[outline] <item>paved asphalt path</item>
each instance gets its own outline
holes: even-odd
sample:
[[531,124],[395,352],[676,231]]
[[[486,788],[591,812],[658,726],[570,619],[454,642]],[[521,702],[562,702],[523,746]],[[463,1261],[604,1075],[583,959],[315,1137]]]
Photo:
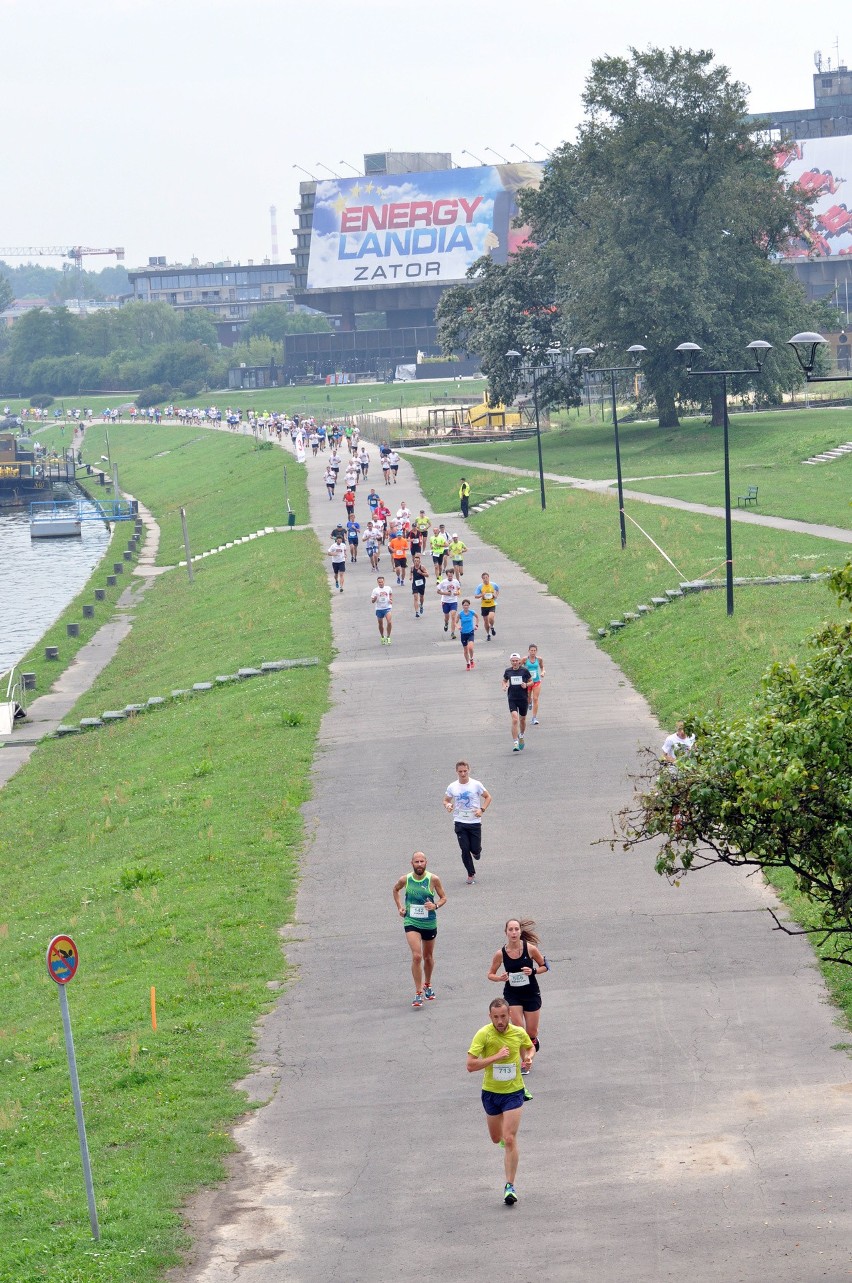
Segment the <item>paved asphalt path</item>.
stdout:
[[[414,620],[408,588],[395,591],[393,646],[380,647],[369,594],[375,580],[364,557],[331,603],[338,657],[332,667],[332,706],[322,723],[296,919],[281,932],[295,978],[260,1030],[256,1073],[246,1086],[267,1103],[239,1126],[231,1179],[190,1208],[196,1247],[191,1264],[169,1277],[193,1283],[362,1283],[395,1278],[456,1281],[495,1277],[563,1283],[802,1281],[851,1279],[852,1063],[834,1044],[851,1041],[836,1020],[807,944],[773,930],[760,880],[712,869],[673,889],[655,875],[650,852],[628,855],[594,843],[610,832],[610,815],[628,799],[637,748],[663,739],[646,705],[568,607],[469,531],[465,583],[472,588],[485,568],[501,586],[496,641],[477,640],[477,669],[465,671],[460,644],[444,635],[433,590],[422,619]],[[466,1048],[500,988],[485,977],[508,916],[535,917],[553,970],[543,980],[542,1049],[528,1081],[535,1097],[522,1111],[517,1208],[502,1205],[502,1152],[490,1144],[479,1099],[480,1076],[465,1073]],[[440,916],[434,1003],[412,1011],[408,952],[390,890],[420,847],[450,896]],[[492,793],[478,884],[467,888],[450,820],[440,802],[461,755]],[[533,641],[546,661],[541,727],[530,728],[526,751],[513,755],[500,679],[509,652]],[[326,499],[319,468],[309,461],[313,521],[324,549],[344,506]],[[390,505],[422,506],[411,470],[404,461]],[[363,486],[356,515],[366,519]]]

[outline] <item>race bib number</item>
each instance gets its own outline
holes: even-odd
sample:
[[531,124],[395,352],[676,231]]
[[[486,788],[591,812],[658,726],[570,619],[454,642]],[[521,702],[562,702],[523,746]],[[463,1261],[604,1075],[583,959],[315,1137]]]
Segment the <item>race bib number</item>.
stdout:
[[493,1077],[495,1081],[508,1082],[513,1081],[516,1077],[516,1064],[492,1064]]
[[524,681],[522,676],[514,674],[509,678],[510,685],[515,686],[520,686],[524,685]]
[[512,972],[508,973],[508,981],[511,987],[521,987],[529,984],[531,978],[523,972]]
[[409,916],[414,919],[426,919],[429,915],[429,911],[425,905],[419,904],[414,904],[409,907]]

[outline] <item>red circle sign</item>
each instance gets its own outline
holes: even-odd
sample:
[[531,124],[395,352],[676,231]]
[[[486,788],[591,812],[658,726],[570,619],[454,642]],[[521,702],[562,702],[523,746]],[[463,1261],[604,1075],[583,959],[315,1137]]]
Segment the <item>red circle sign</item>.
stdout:
[[77,948],[73,940],[68,935],[58,935],[52,939],[48,947],[46,958],[48,972],[52,980],[61,985],[67,984],[75,976],[79,962],[79,956]]

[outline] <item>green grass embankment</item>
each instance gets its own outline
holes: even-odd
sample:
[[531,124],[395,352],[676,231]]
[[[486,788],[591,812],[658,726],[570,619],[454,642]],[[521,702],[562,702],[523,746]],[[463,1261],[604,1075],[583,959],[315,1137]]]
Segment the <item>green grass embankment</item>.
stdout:
[[[734,618],[726,616],[724,591],[716,590],[685,597],[631,623],[622,631],[599,642],[648,701],[665,727],[692,711],[714,710],[732,716],[746,709],[757,692],[762,674],[773,661],[804,660],[807,655],[806,637],[824,621],[846,618],[823,582],[736,589]],[[613,497],[548,485],[546,513],[541,512],[538,493],[510,500],[471,519],[481,538],[497,546],[572,606],[593,630],[678,584],[679,577],[645,538],[628,523],[628,547],[621,552],[616,504]],[[735,571],[741,576],[812,572],[844,563],[852,553],[849,545],[755,526],[734,527]],[[688,578],[716,569],[716,577],[723,577],[724,531],[722,520],[642,505],[637,519]],[[433,510],[457,510],[458,467],[410,456]],[[535,620],[514,620],[510,594],[500,598],[503,643],[523,650],[535,637]],[[782,872],[771,877],[797,922],[810,926],[819,924],[813,905],[799,894],[792,880]],[[849,967],[822,964],[833,998],[852,1023],[852,975]],[[476,579],[487,566],[472,556],[467,572]],[[547,664],[557,672],[560,657],[547,655]],[[466,474],[475,486],[480,474],[470,471]]]
[[[759,486],[759,512],[850,528],[852,524],[852,455],[828,464],[806,466],[802,461],[852,438],[852,408],[840,410],[767,412],[731,415],[730,466],[733,503],[751,485]],[[655,422],[623,423],[619,432],[623,475],[626,488],[717,506],[724,505],[722,433],[703,420],[684,420],[678,429],[660,429]],[[616,476],[612,424],[577,425],[542,435],[544,470],[579,478],[602,480]],[[442,443],[435,448],[462,456],[473,465],[484,462],[538,470],[535,440],[469,446]],[[703,476],[675,476],[674,474],[707,473]]]
[[[20,1283],[59,1278],[65,1283],[150,1283],[187,1246],[178,1208],[189,1191],[222,1175],[222,1156],[232,1148],[227,1129],[246,1103],[231,1087],[249,1067],[254,1024],[274,1000],[267,983],[287,978],[277,930],[292,914],[303,829],[298,807],[308,798],[316,734],[327,700],[327,667],[331,651],[327,584],[316,539],[309,532],[268,536],[203,562],[192,586],[180,570],[152,581],[117,656],[68,721],[271,659],[317,655],[320,665],[261,677],[176,700],[132,720],[75,738],[46,742],[0,794],[0,845],[6,909],[0,917],[3,1016],[0,1044],[0,1278]],[[69,993],[102,1236],[97,1244],[90,1238],[56,992],[43,963],[47,941],[58,932],[70,932],[80,948],[81,966]],[[157,986],[158,1031],[150,1026],[150,986]],[[139,486],[139,498],[156,508],[160,496]]]

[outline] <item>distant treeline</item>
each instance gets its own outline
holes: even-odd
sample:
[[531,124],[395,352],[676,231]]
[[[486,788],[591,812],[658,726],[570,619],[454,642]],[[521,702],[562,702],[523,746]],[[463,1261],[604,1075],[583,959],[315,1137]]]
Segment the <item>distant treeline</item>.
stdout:
[[281,304],[262,308],[245,328],[245,341],[231,349],[220,349],[213,321],[201,310],[176,311],[166,304],[132,302],[120,307],[81,317],[61,306],[33,309],[0,333],[0,395],[29,397],[37,394],[70,395],[99,390],[158,390],[164,400],[174,393],[190,398],[207,389],[226,386],[228,369],[243,362],[250,365],[281,364],[284,359],[284,335],[290,331],[328,329],[325,318],[287,311]]
[[[80,290],[76,265],[69,260],[62,268],[31,263],[12,265],[0,260],[0,277],[7,279],[14,299],[42,298],[52,302],[58,302],[77,297]],[[99,300],[127,295],[131,292],[126,267],[119,265],[110,265],[98,271],[82,271],[83,295],[88,299]]]

